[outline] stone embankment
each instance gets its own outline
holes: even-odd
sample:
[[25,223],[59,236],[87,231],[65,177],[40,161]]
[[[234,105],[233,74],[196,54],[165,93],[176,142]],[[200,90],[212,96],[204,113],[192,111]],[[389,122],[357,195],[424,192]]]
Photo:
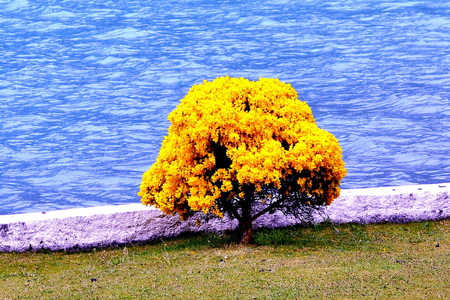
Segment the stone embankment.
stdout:
[[[237,222],[224,219],[212,219],[197,226],[195,219],[183,223],[177,216],[165,216],[159,210],[138,204],[96,207],[14,215],[0,215],[0,252],[19,252],[47,249],[52,251],[61,250],[69,251],[135,243],[162,239],[175,236],[187,232],[218,232],[235,228]],[[362,189],[342,190],[340,197],[327,207],[321,216],[317,216],[317,221],[322,222],[325,218],[334,223],[369,223],[392,222],[402,223],[416,221],[436,220],[450,218],[450,183],[443,184],[403,186]],[[275,228],[297,224],[295,219],[277,213],[263,216],[255,222],[256,227]]]

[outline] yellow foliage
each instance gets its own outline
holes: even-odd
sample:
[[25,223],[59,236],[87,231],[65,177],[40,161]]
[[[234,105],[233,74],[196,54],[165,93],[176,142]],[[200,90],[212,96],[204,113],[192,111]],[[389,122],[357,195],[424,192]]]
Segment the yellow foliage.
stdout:
[[[241,78],[220,77],[212,81],[193,86],[177,107],[169,116],[171,124],[168,135],[164,140],[157,161],[143,176],[139,194],[144,204],[156,206],[168,214],[179,213],[182,218],[186,218],[190,210],[197,211],[210,212],[221,215],[223,211],[217,205],[217,199],[228,200],[245,197],[244,186],[252,186],[257,194],[267,187],[282,189],[285,194],[296,192],[319,199],[325,204],[329,204],[340,194],[339,185],[346,172],[342,158],[342,151],[336,138],[330,133],[317,127],[310,107],[304,102],[299,100],[297,93],[293,87],[276,79],[261,78],[257,82]],[[292,186],[286,187],[287,178],[295,174],[298,178],[292,182]]]

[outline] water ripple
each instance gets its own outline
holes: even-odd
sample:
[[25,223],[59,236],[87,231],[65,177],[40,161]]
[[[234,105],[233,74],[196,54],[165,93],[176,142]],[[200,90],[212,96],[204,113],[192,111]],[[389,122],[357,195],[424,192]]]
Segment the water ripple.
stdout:
[[232,0],[211,3],[207,1],[72,1],[15,0],[0,2],[0,33],[2,37],[0,56],[0,115],[0,214],[97,205],[138,202],[136,194],[142,173],[155,159],[168,126],[167,115],[193,84],[225,75],[251,77],[277,77],[291,84],[298,90],[300,97],[311,105],[319,125],[335,134],[341,142],[349,174],[342,184],[344,188],[370,187],[403,184],[446,182],[450,180],[450,162],[448,158],[450,142],[450,4],[443,0],[432,1],[317,1],[274,0],[250,3]]

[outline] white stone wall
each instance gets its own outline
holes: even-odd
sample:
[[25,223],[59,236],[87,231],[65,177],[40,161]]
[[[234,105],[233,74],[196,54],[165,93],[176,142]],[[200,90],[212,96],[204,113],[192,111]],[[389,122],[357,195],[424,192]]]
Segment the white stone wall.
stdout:
[[[178,235],[185,232],[218,232],[235,228],[238,223],[225,219],[214,219],[197,226],[195,220],[181,222],[177,216],[166,216],[156,209],[135,204],[74,209],[37,213],[0,216],[0,252],[21,251],[48,249],[52,251],[59,250],[64,250],[68,251],[157,240]],[[423,185],[347,190],[343,190],[340,197],[333,202],[325,211],[323,216],[317,217],[318,222],[322,221],[324,217],[335,223],[357,222],[355,223],[405,222],[442,219],[450,218],[450,183],[446,184]],[[265,215],[255,221],[255,227],[275,228],[297,224],[295,219],[277,213],[270,215]]]

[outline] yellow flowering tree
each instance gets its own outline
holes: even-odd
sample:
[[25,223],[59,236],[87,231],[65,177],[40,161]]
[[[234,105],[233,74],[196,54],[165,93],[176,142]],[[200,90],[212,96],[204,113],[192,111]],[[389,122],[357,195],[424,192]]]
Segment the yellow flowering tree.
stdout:
[[194,212],[201,211],[221,216],[227,215],[238,220],[241,243],[253,243],[252,221],[264,214],[278,210],[302,218],[309,216],[312,210],[331,203],[340,193],[339,185],[346,172],[338,140],[330,133],[317,127],[309,105],[299,100],[294,87],[275,79],[262,78],[257,81],[251,81],[244,78],[221,77],[209,82],[193,86],[177,107],[169,116],[171,124],[168,134],[164,140],[157,160],[143,176],[139,194],[144,205],[154,205],[167,214],[178,213],[184,221]]

